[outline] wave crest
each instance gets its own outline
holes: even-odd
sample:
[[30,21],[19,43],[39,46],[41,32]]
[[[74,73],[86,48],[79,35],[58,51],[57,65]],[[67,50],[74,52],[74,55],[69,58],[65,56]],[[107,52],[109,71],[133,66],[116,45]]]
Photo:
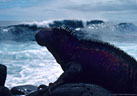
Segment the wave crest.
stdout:
[[6,26],[7,27],[0,27],[0,41],[6,40],[23,41],[34,41],[35,39],[35,34],[41,29],[45,27],[55,27],[66,26],[72,28],[77,33],[75,33],[78,38],[81,39],[99,39],[103,40],[108,39],[106,40],[112,39],[109,37],[116,37],[111,40],[119,40],[125,38],[131,39],[131,37],[135,38],[136,37],[137,27],[135,24],[131,23],[119,23],[107,22],[100,20],[83,21],[81,20],[53,20],[55,21],[51,21],[35,22],[26,22],[22,24]]

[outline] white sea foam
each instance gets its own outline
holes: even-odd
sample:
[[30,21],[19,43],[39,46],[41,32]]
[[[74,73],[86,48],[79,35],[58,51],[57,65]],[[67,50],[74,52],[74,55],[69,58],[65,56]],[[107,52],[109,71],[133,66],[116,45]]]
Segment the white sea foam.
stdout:
[[0,49],[1,50],[0,54],[0,63],[1,63],[7,66],[8,70],[8,74],[6,82],[6,85],[11,88],[13,86],[28,84],[38,85],[43,84],[47,84],[56,80],[62,72],[61,68],[60,67],[56,62],[53,56],[49,53],[45,47],[41,47],[34,42],[23,43],[15,42],[5,42],[7,43],[2,42],[0,45],[1,46]]
[[133,57],[137,60],[137,45],[134,43],[122,43],[114,42],[110,42],[112,43],[116,46],[123,50]]
[[37,25],[39,27],[48,27],[49,25],[47,24],[53,23],[53,20],[49,20],[47,21],[43,21],[39,22],[37,21],[27,22],[23,22],[23,24],[33,25]]

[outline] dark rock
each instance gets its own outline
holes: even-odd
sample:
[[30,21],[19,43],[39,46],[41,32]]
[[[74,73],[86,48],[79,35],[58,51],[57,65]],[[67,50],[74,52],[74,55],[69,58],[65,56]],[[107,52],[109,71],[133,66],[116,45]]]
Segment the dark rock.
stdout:
[[39,94],[39,92],[37,91],[34,92],[27,95],[25,96],[49,96],[44,94]]
[[109,96],[110,94],[110,92],[103,88],[97,85],[87,84],[79,83],[81,84],[66,84],[61,86],[53,91],[52,96]]
[[115,28],[120,31],[123,32],[127,32],[125,31],[130,32],[136,32],[137,28],[137,26],[132,23],[121,23],[117,25],[116,24]]
[[7,67],[4,65],[0,64],[0,86],[4,86],[6,80],[7,74]]
[[39,27],[35,24],[31,25],[27,24],[21,24],[17,25],[13,25],[6,27],[9,28],[16,27],[18,29],[23,29],[24,28],[29,30],[36,31],[42,28],[43,27]]
[[7,67],[4,65],[0,64],[0,96],[12,96],[11,93],[7,87],[4,87],[7,75]]
[[0,40],[11,40],[20,42],[23,41],[23,42],[26,41],[34,41],[35,39],[35,37],[34,39],[35,35],[37,32],[38,31],[42,28],[35,25],[20,24],[18,25],[13,25],[4,27],[0,29]]
[[[97,85],[89,84],[80,83],[78,84],[65,84],[59,87],[54,90],[53,91],[51,95],[52,96],[109,96],[110,94],[111,93],[107,90]],[[40,95],[38,92],[35,92],[27,96],[49,96],[45,91],[45,93]]]
[[0,86],[0,96],[12,96],[12,95],[8,88],[6,87]]
[[55,21],[51,24],[48,25],[51,27],[55,27],[66,26],[72,28],[83,28],[84,26],[82,21],[76,20],[65,20],[61,21]]
[[43,84],[39,86],[38,89],[48,88],[48,86],[47,85],[43,85]]
[[93,20],[91,21],[87,21],[86,25],[87,23],[87,26],[94,24],[101,24],[105,22],[101,20]]
[[12,88],[11,91],[12,95],[26,95],[31,93],[35,91],[37,91],[37,86],[29,85],[24,85],[22,86],[17,86]]

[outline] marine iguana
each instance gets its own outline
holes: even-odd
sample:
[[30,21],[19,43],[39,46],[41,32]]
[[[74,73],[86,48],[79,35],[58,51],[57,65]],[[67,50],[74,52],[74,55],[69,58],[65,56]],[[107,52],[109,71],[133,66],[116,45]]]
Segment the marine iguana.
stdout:
[[120,49],[115,47],[112,45],[106,42],[94,40],[79,40],[72,34],[74,33],[64,28],[44,28],[37,33],[35,37],[38,44],[42,46],[46,46],[47,48],[52,54],[55,58],[58,64],[60,64],[64,72],[58,79],[58,80],[53,83],[53,89],[58,86],[65,83],[83,83],[96,84],[101,86],[109,90],[113,93],[137,93],[137,63],[135,59]]

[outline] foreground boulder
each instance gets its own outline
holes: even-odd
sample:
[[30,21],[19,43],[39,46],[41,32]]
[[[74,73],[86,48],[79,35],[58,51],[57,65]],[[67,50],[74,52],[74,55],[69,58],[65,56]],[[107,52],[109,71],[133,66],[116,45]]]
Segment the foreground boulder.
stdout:
[[[110,96],[110,92],[107,90],[97,85],[90,84],[78,83],[76,84],[65,84],[59,87],[54,90],[53,91],[52,93],[51,91],[51,96]],[[42,93],[44,94],[39,94],[38,90],[37,92],[35,92],[31,94],[27,95],[28,96],[50,96],[48,92]]]
[[11,92],[9,90],[7,87],[4,87],[7,75],[7,67],[4,65],[0,64],[0,96],[12,96]]
[[0,64],[0,86],[4,86],[6,80],[7,74],[7,67],[4,65]]
[[8,88],[3,86],[0,86],[0,96],[12,96],[12,95]]
[[21,86],[17,86],[12,88],[11,91],[12,95],[26,95],[31,93],[35,91],[37,91],[37,86],[29,85],[23,85]]

